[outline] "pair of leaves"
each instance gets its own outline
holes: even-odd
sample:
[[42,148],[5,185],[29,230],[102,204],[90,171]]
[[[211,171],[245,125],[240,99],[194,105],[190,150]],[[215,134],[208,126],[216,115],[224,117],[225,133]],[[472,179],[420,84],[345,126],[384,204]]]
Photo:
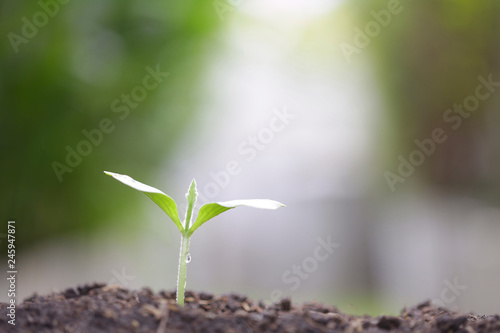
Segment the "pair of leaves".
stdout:
[[[142,192],[152,200],[169,216],[179,229],[181,233],[186,233],[190,235],[203,224],[214,217],[226,211],[239,206],[243,206],[264,209],[275,209],[286,206],[279,202],[267,199],[232,200],[232,201],[209,203],[202,206],[195,221],[191,226],[187,225],[188,229],[186,231],[179,217],[176,203],[173,199],[158,189],[142,183],[135,180],[129,176],[105,171],[104,173],[129,186],[137,190]],[[193,180],[187,194],[188,204],[194,205],[196,197],[196,182]]]

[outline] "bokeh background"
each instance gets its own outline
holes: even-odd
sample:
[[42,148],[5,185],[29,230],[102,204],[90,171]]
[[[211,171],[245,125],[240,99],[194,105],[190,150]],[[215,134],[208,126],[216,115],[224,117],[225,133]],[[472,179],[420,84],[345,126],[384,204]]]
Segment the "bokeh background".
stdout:
[[[123,173],[163,190],[178,202],[181,217],[185,212],[184,195],[193,176],[205,201],[222,201],[242,198],[271,198],[288,204],[286,209],[262,211],[243,208],[233,210],[204,225],[192,238],[187,289],[220,293],[235,291],[270,302],[278,295],[291,296],[294,301],[316,300],[335,305],[350,313],[393,313],[429,298],[447,307],[487,314],[499,312],[500,236],[500,2],[491,0],[461,1],[272,0],[158,1],[116,0],[43,0],[39,2],[1,0],[0,5],[0,125],[1,139],[0,190],[2,270],[6,271],[7,220],[15,220],[19,299],[94,281],[120,284],[129,288],[175,289],[180,236],[175,226],[161,210],[145,196],[103,175],[103,170]],[[322,262],[314,257],[319,240],[335,242],[335,249]],[[227,173],[230,163],[238,163],[237,172]],[[6,279],[0,279],[0,289],[6,291]],[[0,301],[7,301],[7,292],[0,293]]]

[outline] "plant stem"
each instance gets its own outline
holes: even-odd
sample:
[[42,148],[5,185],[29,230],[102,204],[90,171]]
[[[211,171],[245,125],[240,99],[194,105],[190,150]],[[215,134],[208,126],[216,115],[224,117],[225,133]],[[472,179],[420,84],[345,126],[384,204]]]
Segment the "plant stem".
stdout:
[[178,274],[177,285],[177,293],[176,297],[177,303],[182,306],[184,305],[184,298],[186,282],[186,277],[187,265],[190,260],[189,247],[191,234],[189,232],[189,228],[191,223],[192,215],[193,210],[196,202],[197,196],[196,183],[194,179],[193,179],[186,195],[186,197],[188,204],[185,221],[184,222],[184,231],[181,232],[181,242],[179,258]]
[[177,293],[176,297],[177,303],[182,306],[184,305],[184,298],[186,282],[186,276],[189,250],[190,240],[190,236],[186,233],[182,233],[179,260],[178,276],[177,281]]

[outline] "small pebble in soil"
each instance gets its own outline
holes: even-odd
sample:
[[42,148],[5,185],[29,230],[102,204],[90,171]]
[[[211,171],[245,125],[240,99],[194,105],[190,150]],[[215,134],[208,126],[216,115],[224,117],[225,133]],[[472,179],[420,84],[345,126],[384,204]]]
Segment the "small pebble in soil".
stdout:
[[385,330],[390,330],[394,329],[399,328],[399,327],[401,323],[401,319],[395,317],[384,316],[380,318],[377,324],[377,328],[378,327]]
[[282,312],[283,311],[290,311],[291,309],[291,302],[290,298],[283,298],[280,303]]

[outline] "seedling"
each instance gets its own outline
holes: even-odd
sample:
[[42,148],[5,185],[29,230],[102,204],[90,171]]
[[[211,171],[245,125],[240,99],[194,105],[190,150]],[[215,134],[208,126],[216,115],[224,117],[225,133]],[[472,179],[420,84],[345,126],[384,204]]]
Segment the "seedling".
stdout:
[[188,205],[185,218],[182,223],[180,219],[175,201],[170,197],[161,191],[155,188],[137,181],[128,176],[111,172],[104,171],[104,173],[113,177],[124,184],[142,192],[152,200],[167,214],[177,227],[181,234],[181,241],[178,271],[176,300],[179,305],[184,305],[184,295],[186,283],[186,275],[187,265],[191,260],[191,256],[189,252],[190,240],[193,232],[206,222],[216,216],[226,211],[239,206],[244,206],[263,209],[276,209],[280,207],[286,207],[282,203],[267,199],[234,200],[232,201],[208,203],[202,206],[194,223],[192,223],[192,215],[198,195],[194,178],[186,195]]

